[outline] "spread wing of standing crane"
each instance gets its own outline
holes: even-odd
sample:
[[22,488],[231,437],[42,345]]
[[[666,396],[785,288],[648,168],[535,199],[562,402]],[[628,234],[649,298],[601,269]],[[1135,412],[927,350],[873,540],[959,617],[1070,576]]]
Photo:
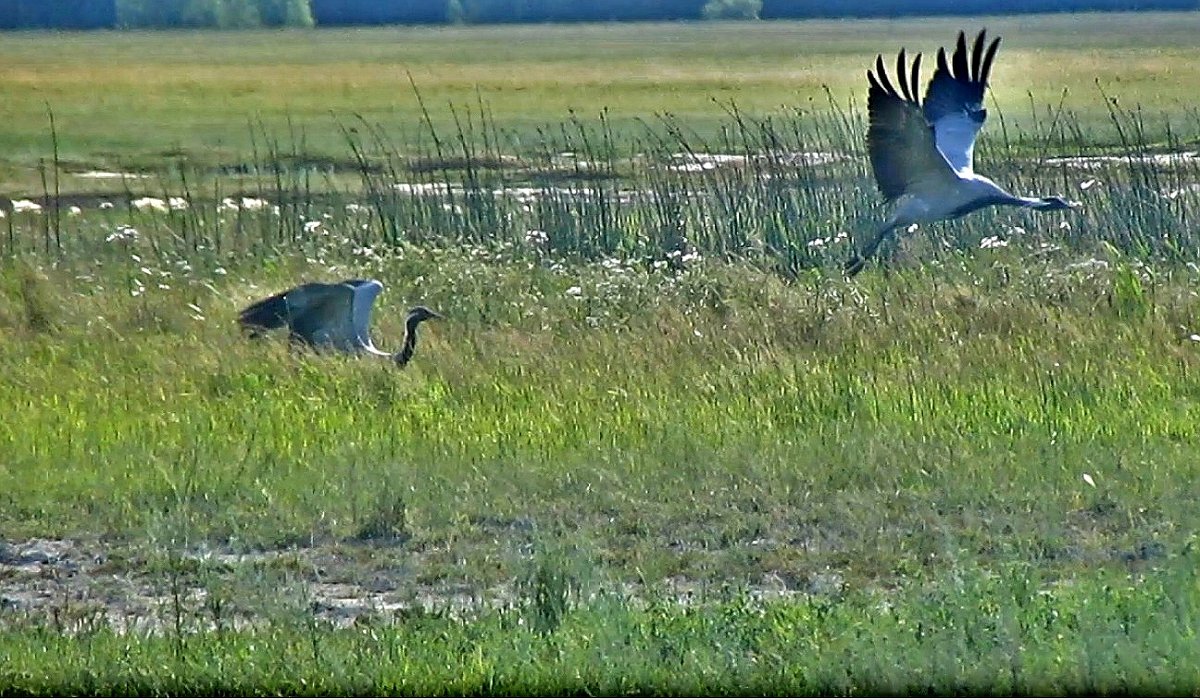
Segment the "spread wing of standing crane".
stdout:
[[378,350],[370,339],[369,328],[372,307],[383,286],[380,281],[352,279],[337,283],[308,283],[284,291],[250,305],[240,313],[239,324],[255,336],[272,329],[287,327],[292,341],[318,349],[331,349],[352,353],[364,353],[391,358],[402,368],[409,362],[415,349],[418,325],[423,321],[442,317],[422,305],[412,308],[406,317],[404,342],[401,350],[394,354]]
[[1009,205],[1044,211],[1070,209],[1078,206],[1057,196],[1029,197],[1013,195],[988,178],[974,171],[973,156],[974,142],[987,117],[983,101],[992,64],[1001,41],[998,37],[988,44],[985,30],[981,30],[969,50],[964,32],[960,31],[953,56],[948,60],[944,48],[938,50],[936,70],[927,87],[923,106],[917,101],[921,55],[915,56],[909,69],[903,48],[898,54],[896,68],[898,91],[889,78],[881,56],[877,56],[874,72],[867,70],[869,84],[867,145],[875,180],[884,199],[893,205],[892,212],[865,247],[846,264],[845,272],[852,276],[859,273],[891,231],[919,223],[957,218],[988,206]]

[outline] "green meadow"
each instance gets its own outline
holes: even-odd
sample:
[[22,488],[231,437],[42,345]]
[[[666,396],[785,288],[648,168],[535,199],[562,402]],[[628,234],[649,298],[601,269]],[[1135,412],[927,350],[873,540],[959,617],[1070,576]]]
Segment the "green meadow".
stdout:
[[540,129],[553,129],[573,114],[590,121],[604,111],[617,129],[634,131],[657,114],[672,114],[708,139],[720,132],[728,102],[758,117],[827,109],[830,98],[839,105],[865,103],[865,71],[877,53],[892,54],[901,46],[932,56],[963,27],[985,26],[1004,37],[1002,60],[995,65],[993,99],[1012,124],[1032,124],[1031,110],[1066,109],[1094,143],[1116,144],[1098,86],[1126,107],[1193,120],[1192,86],[1200,79],[1193,49],[1200,24],[1198,13],[1140,13],[1115,17],[1107,14],[852,21],[412,28],[245,32],[177,32],[9,33],[0,47],[0,91],[6,128],[0,136],[0,184],[35,185],[37,161],[49,155],[47,107],[56,116],[62,156],[75,170],[160,167],[182,158],[215,166],[243,162],[251,151],[254,126],[261,123],[276,137],[301,131],[308,154],[341,160],[348,154],[338,124],[358,115],[385,126],[397,141],[409,146],[421,142],[423,114],[409,79],[417,85],[439,133],[455,131],[451,104],[461,111],[484,103],[513,151],[537,149]]
[[[9,694],[1196,694],[1199,591],[1195,585],[1200,412],[1200,169],[1193,95],[1200,13],[839,22],[323,30],[306,32],[11,34],[0,45],[5,208],[0,233],[0,663],[0,691]],[[904,233],[858,278],[840,275],[852,247],[884,216],[863,149],[865,67],[903,46],[928,53],[981,23],[1003,36],[978,167],[1012,189],[1082,201],[1077,213],[990,211]],[[381,349],[400,346],[405,309],[422,302],[447,318],[426,324],[410,366],[291,350],[283,338],[247,339],[234,321],[245,304],[300,282],[372,276],[386,283],[371,326]]]

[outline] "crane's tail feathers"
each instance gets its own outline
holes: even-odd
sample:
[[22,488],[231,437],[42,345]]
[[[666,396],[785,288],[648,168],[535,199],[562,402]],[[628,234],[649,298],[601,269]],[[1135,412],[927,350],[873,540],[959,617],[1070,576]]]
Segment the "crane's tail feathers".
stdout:
[[865,257],[856,254],[849,259],[845,264],[843,270],[844,274],[848,277],[853,277],[860,273],[865,267],[867,261]]
[[261,335],[263,331],[283,327],[288,323],[288,306],[284,294],[278,294],[252,304],[244,309],[239,316],[239,323],[243,328],[250,329],[252,338]]

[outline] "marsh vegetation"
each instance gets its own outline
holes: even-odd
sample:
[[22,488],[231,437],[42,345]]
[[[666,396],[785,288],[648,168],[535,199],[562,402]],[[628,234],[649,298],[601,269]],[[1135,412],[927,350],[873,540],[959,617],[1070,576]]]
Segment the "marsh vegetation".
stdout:
[[[1179,45],[1185,15],[1073,19],[1091,29],[1069,46],[1047,26],[1067,19],[989,21],[1009,42],[993,83],[1000,116],[981,138],[980,167],[1014,188],[1063,191],[1085,207],[1058,217],[994,211],[904,234],[879,266],[850,282],[839,274],[852,242],[881,215],[862,149],[862,111],[846,98],[885,35],[941,43],[954,23],[829,23],[829,42],[795,43],[811,25],[764,25],[753,55],[738,26],[645,26],[630,44],[598,27],[544,30],[545,40],[513,42],[496,29],[411,31],[395,47],[468,45],[461,62],[402,63],[370,40],[315,55],[332,64],[303,65],[280,35],[203,35],[212,50],[166,69],[156,35],[134,36],[125,66],[146,65],[145,119],[173,128],[135,128],[28,67],[55,117],[54,132],[10,73],[0,79],[14,114],[5,177],[12,202],[0,223],[0,405],[8,407],[0,432],[0,686],[11,692],[136,693],[927,693],[1194,693],[1196,434],[1200,419],[1197,120],[1178,96],[1191,89],[1195,50]],[[373,324],[379,345],[396,346],[406,307],[423,302],[445,315],[406,370],[244,341],[233,320],[244,303],[304,280],[371,276],[387,281]],[[554,61],[584,42],[616,42],[599,67],[566,71]],[[239,102],[244,79],[206,64],[260,55],[266,72]],[[354,89],[317,97],[302,82],[356,64]],[[485,56],[503,56],[523,85],[501,89],[481,78]],[[1063,68],[1060,84],[1029,79],[1021,67],[1051,53]],[[81,67],[90,36],[65,35],[53,60]],[[1154,23],[1157,46],[1121,44],[1131,21]],[[261,93],[284,73],[300,79],[272,98]],[[1121,86],[1091,79],[1121,69]]]

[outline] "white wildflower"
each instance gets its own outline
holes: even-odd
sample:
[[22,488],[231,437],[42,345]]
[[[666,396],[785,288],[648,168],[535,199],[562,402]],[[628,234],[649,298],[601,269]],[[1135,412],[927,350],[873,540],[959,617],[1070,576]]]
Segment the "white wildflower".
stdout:
[[305,221],[303,225],[303,229],[305,233],[314,233],[323,226],[323,222],[319,220],[312,220],[310,221]]
[[28,212],[37,213],[41,212],[43,208],[40,204],[28,199],[12,200],[12,212],[17,213]]
[[114,208],[114,204],[109,201],[101,201],[98,207],[102,210],[106,210]]
[[82,214],[82,208],[74,205],[68,208],[68,215],[73,216],[77,216]]
[[363,205],[353,202],[352,202],[345,205],[345,211],[352,213],[365,209]]
[[566,290],[566,296],[578,297],[582,296],[583,291],[580,286],[572,286]]
[[260,210],[266,208],[269,204],[266,200],[259,198],[247,197],[243,197],[240,203],[242,209],[249,210]]
[[226,275],[227,273],[226,269],[222,267],[218,267],[213,270],[214,274],[222,276]]
[[177,196],[168,197],[168,205],[171,210],[184,210],[189,207],[189,203],[185,198]]
[[136,241],[139,236],[138,230],[130,226],[122,225],[116,228],[113,232],[106,237],[105,241],[111,243],[119,242]]
[[542,245],[547,243],[549,238],[548,234],[542,230],[531,229],[526,231],[525,236],[526,243],[537,245]]
[[1002,239],[998,236],[989,236],[983,238],[980,243],[980,249],[988,249],[1003,248],[1008,246],[1008,241]]
[[155,197],[142,197],[131,201],[131,205],[140,211],[150,209],[163,212],[170,211],[166,201]]
[[1071,270],[1103,270],[1109,268],[1109,263],[1104,260],[1093,258],[1083,261],[1066,265],[1066,269]]

